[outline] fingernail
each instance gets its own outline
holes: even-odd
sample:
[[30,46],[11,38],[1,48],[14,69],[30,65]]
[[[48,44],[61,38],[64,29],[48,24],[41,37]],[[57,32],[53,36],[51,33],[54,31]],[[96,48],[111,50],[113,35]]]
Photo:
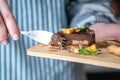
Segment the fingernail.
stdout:
[[19,36],[16,32],[13,36],[14,41],[15,40],[18,40],[19,38]]
[[9,43],[7,42],[9,41],[5,40],[1,42],[3,45],[7,45]]

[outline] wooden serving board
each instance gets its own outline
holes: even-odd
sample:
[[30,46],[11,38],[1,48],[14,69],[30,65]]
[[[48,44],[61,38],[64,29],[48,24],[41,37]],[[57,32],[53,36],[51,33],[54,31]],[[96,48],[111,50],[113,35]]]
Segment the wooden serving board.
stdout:
[[120,57],[117,56],[109,53],[106,48],[99,48],[100,51],[101,49],[100,54],[96,55],[97,56],[87,55],[82,55],[68,52],[67,50],[56,50],[48,48],[48,46],[42,46],[41,48],[40,44],[37,45],[32,47],[27,50],[27,54],[31,56],[43,57],[48,58],[63,60],[75,62],[81,63],[94,65],[99,66],[107,67],[112,68],[120,69]]

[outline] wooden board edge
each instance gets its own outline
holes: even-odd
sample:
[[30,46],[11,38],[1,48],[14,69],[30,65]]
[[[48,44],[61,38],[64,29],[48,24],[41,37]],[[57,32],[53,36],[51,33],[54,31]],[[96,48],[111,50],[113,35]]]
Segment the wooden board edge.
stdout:
[[[120,69],[120,65],[117,64],[116,63],[104,62],[103,61],[96,61],[91,59],[91,60],[90,59],[85,59],[85,58],[76,58],[76,57],[72,57],[72,60],[71,57],[68,56],[62,56],[63,55],[49,54],[49,53],[46,53],[45,55],[44,53],[39,53],[39,52],[32,52],[32,51],[30,51],[29,49],[27,50],[27,55],[29,55],[29,56],[35,56],[35,57],[44,57],[45,58],[57,59],[57,60],[65,60],[65,61],[70,61],[70,62],[77,62],[77,63],[90,64],[90,65],[95,65],[95,66],[102,66],[102,67],[107,67],[108,68]],[[43,56],[42,54],[44,54]],[[34,54],[34,55],[33,54]],[[41,56],[42,55],[42,56]]]

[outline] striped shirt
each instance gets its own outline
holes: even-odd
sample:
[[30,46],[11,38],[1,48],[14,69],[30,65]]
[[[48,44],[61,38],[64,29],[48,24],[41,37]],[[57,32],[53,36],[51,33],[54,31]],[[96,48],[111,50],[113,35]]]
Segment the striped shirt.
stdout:
[[[38,43],[22,35],[19,41],[13,41],[10,36],[10,43],[6,47],[1,45],[0,46],[0,80],[86,80],[84,69],[82,64],[81,64],[70,62],[59,60],[50,59],[46,58],[41,58],[29,56],[26,54],[26,50],[32,46],[33,46]],[[71,9],[71,2],[69,5],[69,0],[8,0],[11,10],[15,18],[20,30],[23,31],[39,30],[40,29],[55,32],[59,31],[61,27],[69,27],[68,24],[68,20],[66,12],[66,7],[68,7],[68,12],[69,10],[69,6]],[[73,24],[74,24],[76,20],[76,18],[71,18],[71,20],[73,19],[74,21],[70,23]],[[78,0],[76,1],[81,1],[85,3],[85,1],[93,1],[91,0]],[[72,12],[76,13],[78,12],[74,11]],[[80,13],[76,15],[82,15]],[[80,23],[81,20],[76,24]],[[74,17],[76,17],[75,16],[73,13]],[[78,9],[79,8],[75,9],[78,10]],[[75,4],[78,5],[80,4]]]
[[69,14],[68,15],[70,20],[69,23],[70,21],[70,26],[73,27],[83,27],[88,24],[92,24],[91,25],[95,23],[101,22],[106,23],[116,23],[118,22],[115,16],[115,14],[112,9],[111,4],[111,0],[80,0],[74,1],[75,0],[71,1],[71,3],[69,4],[67,9]]

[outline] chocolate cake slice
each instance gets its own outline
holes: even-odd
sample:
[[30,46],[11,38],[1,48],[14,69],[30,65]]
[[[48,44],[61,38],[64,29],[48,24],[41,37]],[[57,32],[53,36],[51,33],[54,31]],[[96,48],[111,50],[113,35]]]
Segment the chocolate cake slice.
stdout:
[[58,32],[53,34],[53,35],[49,44],[49,45],[53,46],[57,46],[61,49],[66,49],[67,46],[74,46],[81,47],[79,46],[83,47],[86,46],[91,46],[89,45],[95,44],[95,34],[93,30],[88,29],[84,31],[78,31],[78,29],[75,29],[71,32],[73,33],[67,34],[63,31]]

